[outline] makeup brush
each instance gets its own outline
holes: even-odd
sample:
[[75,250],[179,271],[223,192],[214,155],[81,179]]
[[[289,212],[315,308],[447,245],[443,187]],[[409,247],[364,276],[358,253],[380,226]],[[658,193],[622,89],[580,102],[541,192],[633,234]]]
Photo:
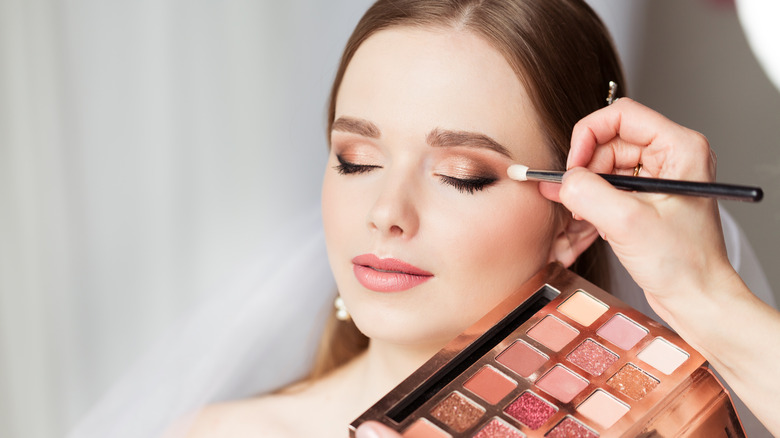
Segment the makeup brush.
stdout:
[[[687,181],[608,174],[597,174],[619,189],[640,192],[674,194],[753,202],[759,202],[763,197],[763,190],[759,187],[735,185],[731,184],[713,183]],[[563,171],[533,170],[521,164],[516,164],[509,166],[507,173],[510,178],[519,181],[543,181],[555,183],[562,183]]]

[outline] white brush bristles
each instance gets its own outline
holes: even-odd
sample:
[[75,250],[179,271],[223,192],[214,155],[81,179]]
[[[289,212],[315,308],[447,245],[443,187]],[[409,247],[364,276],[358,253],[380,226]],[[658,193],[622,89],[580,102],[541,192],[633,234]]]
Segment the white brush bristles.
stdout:
[[520,164],[515,164],[508,167],[507,172],[509,178],[519,181],[527,181],[527,172],[529,169],[528,167]]

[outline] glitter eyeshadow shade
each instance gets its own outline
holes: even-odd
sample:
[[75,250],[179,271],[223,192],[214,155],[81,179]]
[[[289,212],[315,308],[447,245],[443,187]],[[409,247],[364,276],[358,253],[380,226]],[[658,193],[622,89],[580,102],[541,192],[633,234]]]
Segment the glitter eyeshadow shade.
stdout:
[[587,339],[582,343],[573,351],[567,357],[568,360],[592,375],[599,376],[614,363],[618,360],[618,356],[611,352],[601,345],[591,339]]
[[454,392],[441,402],[431,411],[431,415],[457,432],[463,432],[471,427],[483,416],[485,411],[479,406],[458,392]]
[[535,430],[542,426],[556,411],[556,408],[539,397],[530,392],[525,392],[506,408],[505,411],[508,415],[516,419],[531,429]]
[[350,434],[354,438],[356,428],[364,421],[375,420],[402,434],[403,438],[603,438],[649,436],[725,436],[741,438],[745,436],[728,394],[707,367],[704,358],[672,331],[559,265],[550,264],[446,346],[350,425]]
[[505,421],[498,418],[494,418],[486,425],[473,437],[476,438],[525,438],[525,435],[514,427],[510,425]]
[[547,438],[598,438],[599,435],[578,421],[570,417],[567,417],[557,424],[549,433],[544,436]]
[[660,382],[648,374],[631,364],[626,364],[614,375],[607,381],[607,385],[626,395],[634,400],[640,400],[653,390]]

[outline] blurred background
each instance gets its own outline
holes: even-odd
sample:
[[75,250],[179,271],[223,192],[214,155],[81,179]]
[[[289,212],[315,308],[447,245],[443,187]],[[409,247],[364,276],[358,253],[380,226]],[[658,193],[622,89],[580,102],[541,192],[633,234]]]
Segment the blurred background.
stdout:
[[[256,252],[279,225],[318,206],[320,181],[326,160],[325,100],[344,43],[369,0],[208,1],[0,0],[0,437],[61,437],[170,324],[213,291],[215,285]],[[706,134],[719,158],[719,181],[763,186],[766,198],[759,204],[724,203],[745,231],[776,293],[780,290],[780,272],[773,269],[780,252],[780,141],[775,131],[780,125],[780,95],[751,52],[733,3],[726,0],[592,0],[615,37],[627,71],[630,95],[678,122]]]

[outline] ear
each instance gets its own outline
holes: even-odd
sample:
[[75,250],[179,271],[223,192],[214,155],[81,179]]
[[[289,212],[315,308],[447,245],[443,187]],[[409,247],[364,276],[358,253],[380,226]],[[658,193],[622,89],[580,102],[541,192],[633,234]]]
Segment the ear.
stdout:
[[549,262],[558,261],[566,267],[571,266],[578,257],[595,241],[599,234],[597,229],[591,224],[584,220],[576,220],[569,216],[564,220],[565,222],[561,230],[554,238],[550,253]]

